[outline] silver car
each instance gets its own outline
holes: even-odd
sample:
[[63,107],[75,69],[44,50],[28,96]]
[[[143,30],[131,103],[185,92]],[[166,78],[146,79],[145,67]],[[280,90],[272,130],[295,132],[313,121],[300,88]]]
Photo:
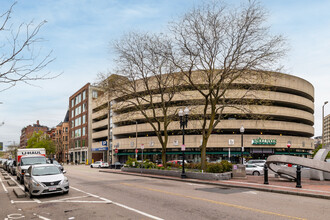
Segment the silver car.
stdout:
[[34,165],[30,166],[24,176],[24,185],[25,191],[29,192],[30,197],[42,195],[46,194],[61,193],[69,193],[69,182],[67,178],[62,174],[66,171],[61,172],[57,166],[53,164],[41,164],[39,165]]
[[264,168],[255,164],[246,164],[246,174],[254,175],[256,176],[263,175],[264,173]]

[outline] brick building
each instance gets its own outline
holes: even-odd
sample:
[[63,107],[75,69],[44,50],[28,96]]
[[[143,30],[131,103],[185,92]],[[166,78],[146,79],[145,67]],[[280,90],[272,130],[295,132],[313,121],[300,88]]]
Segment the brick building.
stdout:
[[70,162],[85,163],[91,163],[92,157],[91,149],[92,143],[92,116],[91,118],[92,110],[92,99],[98,98],[98,89],[88,83],[74,93],[69,99],[69,158]]
[[20,143],[20,148],[25,148],[27,146],[27,142],[29,138],[33,135],[34,132],[39,133],[37,132],[42,131],[46,134],[49,128],[46,126],[41,125],[39,124],[39,120],[37,120],[37,123],[32,125],[27,125],[29,126],[25,127],[21,130]]
[[56,126],[55,131],[55,138],[54,142],[56,146],[56,159],[60,162],[65,162],[68,160],[69,154],[69,111],[67,111],[66,115],[63,122],[61,122]]

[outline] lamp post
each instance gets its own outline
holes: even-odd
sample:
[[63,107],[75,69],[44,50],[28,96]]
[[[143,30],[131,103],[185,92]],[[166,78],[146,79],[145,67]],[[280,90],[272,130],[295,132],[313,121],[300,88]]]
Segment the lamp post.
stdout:
[[243,126],[243,124],[240,129],[241,137],[241,164],[243,164],[243,153],[244,149],[243,144],[243,136],[245,129]]
[[291,143],[289,140],[287,144],[288,151],[288,155],[290,155],[290,151]]
[[181,178],[186,178],[185,169],[185,150],[185,141],[184,137],[185,133],[185,128],[187,128],[188,119],[189,109],[186,107],[184,111],[181,108],[178,113],[180,120],[180,128],[182,128],[182,134],[183,132],[182,141],[182,149],[181,147],[183,159],[182,160],[182,171]]
[[327,103],[328,105],[328,101],[325,101],[322,107],[322,149],[324,145],[324,107]]

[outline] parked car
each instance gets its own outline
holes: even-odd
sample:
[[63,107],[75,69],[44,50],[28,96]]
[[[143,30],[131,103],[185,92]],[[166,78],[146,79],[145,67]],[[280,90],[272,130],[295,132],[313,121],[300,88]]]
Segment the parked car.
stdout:
[[9,164],[13,161],[11,160],[7,160],[6,162],[5,160],[4,167],[3,169],[8,172],[9,170]]
[[110,165],[106,162],[101,161],[97,161],[93,163],[89,166],[92,168],[96,167],[99,168],[108,168],[109,166]]
[[16,172],[17,164],[15,160],[14,160],[10,163],[9,167],[9,171],[7,172],[11,173],[11,175],[15,176],[16,174]]
[[6,159],[4,159],[0,158],[0,167],[2,167],[2,169],[5,162],[6,161],[8,160]]
[[65,194],[69,192],[69,182],[67,178],[63,175],[66,171],[61,172],[57,166],[53,164],[40,164],[36,165],[31,165],[27,170],[24,176],[24,187],[25,191],[29,192],[30,197],[42,195],[46,194],[61,193]]
[[111,165],[110,168],[113,169],[120,169],[125,165],[119,162],[113,162],[115,163]]
[[245,164],[255,164],[255,165],[263,167],[266,162],[266,160],[256,159],[252,159],[250,160]]
[[47,163],[50,164],[54,164],[55,165],[63,172],[64,169],[62,165],[57,161],[53,159],[47,159]]
[[255,164],[246,164],[246,174],[253,175],[257,176],[262,175],[264,174],[264,170],[263,170],[264,168]]

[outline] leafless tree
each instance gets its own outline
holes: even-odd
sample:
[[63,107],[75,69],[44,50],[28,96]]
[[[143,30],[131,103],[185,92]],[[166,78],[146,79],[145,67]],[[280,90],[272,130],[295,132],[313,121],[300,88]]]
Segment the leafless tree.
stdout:
[[35,26],[32,20],[28,23],[21,23],[16,29],[14,24],[10,23],[13,12],[13,8],[16,3],[14,3],[9,9],[2,14],[0,14],[0,92],[8,89],[14,86],[19,82],[23,82],[31,85],[31,81],[50,79],[55,78],[48,72],[45,73],[41,71],[50,63],[54,60],[51,56],[51,51],[44,56],[41,50],[41,48],[36,47],[43,39],[38,37],[39,31],[46,22],[45,20]]
[[[269,27],[265,26],[267,15],[258,2],[252,1],[234,8],[226,5],[219,1],[213,1],[210,3],[204,4],[189,11],[178,20],[171,23],[170,29],[174,36],[175,48],[178,52],[179,56],[173,57],[173,61],[184,77],[186,83],[193,87],[203,98],[202,132],[202,142],[201,149],[202,169],[206,170],[206,148],[209,137],[221,120],[225,109],[232,108],[240,109],[243,112],[249,110],[243,106],[246,106],[249,97],[253,96],[254,86],[262,83],[266,84],[267,73],[265,70],[272,71],[277,67],[278,61],[285,53],[285,42],[283,37],[270,34]],[[234,88],[237,92],[236,99],[227,99],[233,91]]]
[[[172,57],[172,45],[170,40],[166,36],[143,33],[137,33],[133,32],[126,35],[118,41],[114,43],[114,50],[118,56],[116,60],[117,68],[116,72],[121,76],[112,75],[112,80],[108,81],[106,90],[110,92],[116,102],[114,111],[119,113],[128,110],[142,115],[145,120],[140,122],[149,124],[157,137],[162,148],[162,162],[166,167],[166,149],[168,142],[168,128],[176,114],[176,110],[171,108],[169,104],[173,99],[179,88],[177,85],[180,84],[180,78],[174,72],[175,68],[169,58]],[[124,121],[139,121],[140,119],[128,114],[122,114],[126,117]]]

